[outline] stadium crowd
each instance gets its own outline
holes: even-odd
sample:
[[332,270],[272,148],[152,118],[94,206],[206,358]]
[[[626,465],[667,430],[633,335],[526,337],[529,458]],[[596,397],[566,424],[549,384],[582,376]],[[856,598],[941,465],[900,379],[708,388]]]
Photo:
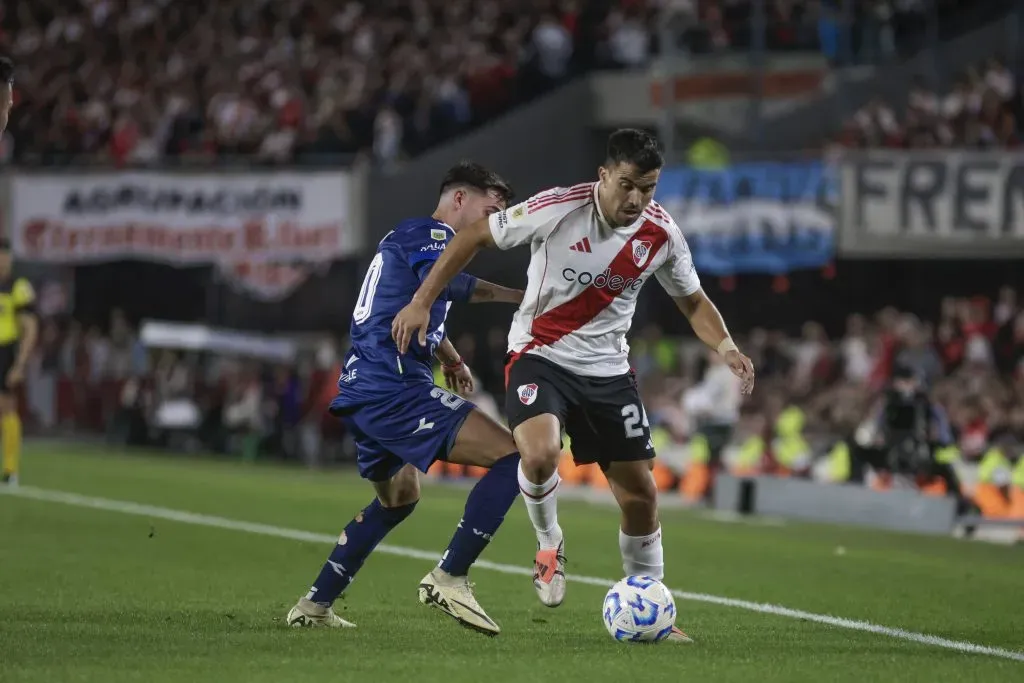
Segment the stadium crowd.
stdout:
[[[745,450],[746,469],[809,475],[839,440],[851,439],[897,364],[913,367],[949,415],[961,461],[977,464],[995,444],[1004,448],[1011,461],[1024,444],[1024,309],[1016,291],[1006,288],[995,298],[945,299],[935,317],[924,318],[887,308],[873,316],[851,315],[844,334],[830,340],[821,325],[809,321],[796,337],[774,330],[752,329],[741,344],[758,368],[758,388],[744,401],[731,374],[694,340],[669,339],[654,324],[639,331],[632,341],[633,359],[652,424],[664,440],[658,450],[684,449],[698,437],[710,437],[713,449],[735,450],[754,440],[760,447]],[[41,341],[31,369],[24,405],[28,424],[47,432],[57,429],[102,432],[117,442],[170,445],[319,462],[345,459],[347,450],[341,425],[326,414],[326,406],[335,393],[340,347],[325,339],[307,348],[297,364],[287,365],[203,354],[147,349],[122,313],[114,311],[106,330],[50,319],[43,322]],[[480,337],[465,333],[453,340],[478,379],[478,393],[472,397],[486,411],[501,418],[505,329],[493,328]],[[779,447],[789,438],[797,438],[796,449]]]
[[[269,163],[331,161],[362,154],[386,164],[444,141],[588,69],[646,66],[667,26],[683,51],[700,53],[749,48],[754,43],[749,0],[543,0],[527,4],[509,0],[349,0],[338,4],[329,0],[229,0],[213,3],[179,3],[166,0],[38,0],[1,7],[0,50],[15,58],[17,114],[0,146],[4,159],[51,164],[92,162],[140,165],[185,160],[206,162],[242,155]],[[916,0],[857,0],[853,17],[843,16],[833,1],[773,0],[767,4],[765,46],[769,50],[820,50],[837,59],[841,35],[852,34],[854,54],[889,54],[923,31],[925,4]],[[938,7],[946,13],[970,2],[947,0]]]
[[986,62],[969,68],[959,77],[950,92],[940,93],[929,87],[923,78],[917,78],[907,97],[902,114],[877,97],[863,108],[846,124],[841,139],[844,146],[862,148],[899,148],[926,149],[940,147],[955,147],[979,149],[1019,147],[1021,140],[1018,122],[1024,114],[1024,98],[1019,75],[1013,73],[1004,60],[994,57]]

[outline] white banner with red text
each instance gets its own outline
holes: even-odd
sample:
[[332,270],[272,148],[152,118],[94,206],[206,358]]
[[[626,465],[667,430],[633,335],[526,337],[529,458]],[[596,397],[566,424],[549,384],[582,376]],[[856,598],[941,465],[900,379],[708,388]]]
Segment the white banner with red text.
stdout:
[[7,233],[17,258],[25,261],[74,265],[121,260],[148,260],[183,266],[217,265],[227,279],[260,300],[281,300],[289,295],[316,270],[337,259],[357,253],[363,246],[364,225],[353,174],[346,171],[308,172],[218,172],[194,173],[126,171],[85,173],[10,173]]

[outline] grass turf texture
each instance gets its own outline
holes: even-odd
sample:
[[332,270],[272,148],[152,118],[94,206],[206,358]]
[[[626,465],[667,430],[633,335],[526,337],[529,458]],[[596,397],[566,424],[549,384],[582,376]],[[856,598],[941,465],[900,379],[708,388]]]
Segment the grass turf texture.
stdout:
[[[695,646],[630,646],[612,642],[599,620],[603,588],[571,583],[566,604],[554,611],[538,604],[528,578],[478,569],[473,574],[479,599],[504,630],[495,640],[472,633],[416,601],[416,585],[431,563],[387,554],[370,557],[338,611],[360,626],[354,630],[291,630],[281,618],[314,577],[331,546],[0,495],[0,681],[254,682],[311,679],[380,682],[524,681],[543,676],[568,683],[613,680],[662,681],[1024,681],[1024,663],[952,651],[884,636],[681,599],[679,625],[699,641]],[[1021,587],[1024,550],[854,529],[794,524],[778,527],[712,522],[681,510],[662,514],[669,587],[775,604],[1008,649],[1024,647],[1024,600]],[[335,535],[370,498],[370,486],[351,475],[137,454],[107,454],[94,448],[38,443],[26,454],[23,481],[33,486]],[[572,574],[619,578],[615,509],[563,501],[560,512]],[[461,514],[465,490],[429,485],[415,514],[385,542],[440,554]],[[531,564],[535,540],[519,502],[484,558],[525,567]]]

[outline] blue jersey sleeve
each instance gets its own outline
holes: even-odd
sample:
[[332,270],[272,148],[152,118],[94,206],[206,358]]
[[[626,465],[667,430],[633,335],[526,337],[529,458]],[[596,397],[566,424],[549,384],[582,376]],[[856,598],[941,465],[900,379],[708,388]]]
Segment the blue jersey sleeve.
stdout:
[[474,292],[477,285],[478,279],[474,276],[463,273],[459,273],[451,282],[448,287],[448,300],[463,303],[469,302]]
[[[443,249],[433,249],[433,243],[429,243],[416,250],[407,251],[409,264],[421,282],[425,279],[430,269],[438,259]],[[469,301],[477,284],[477,278],[464,273],[459,273],[449,284],[442,296],[449,301],[464,303]]]

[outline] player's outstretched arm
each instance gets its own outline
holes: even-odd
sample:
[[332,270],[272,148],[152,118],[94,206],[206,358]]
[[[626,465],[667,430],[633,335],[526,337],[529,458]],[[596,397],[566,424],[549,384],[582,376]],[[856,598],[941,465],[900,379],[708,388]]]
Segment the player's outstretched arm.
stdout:
[[525,292],[522,290],[504,287],[484,280],[478,279],[470,299],[470,303],[490,302],[521,304]]
[[434,264],[409,303],[394,318],[392,328],[392,336],[401,354],[406,353],[413,335],[418,332],[418,339],[421,346],[425,346],[429,323],[430,307],[449,283],[472,259],[481,248],[495,245],[489,226],[488,220],[484,218],[459,231],[452,239]]
[[676,304],[688,319],[692,328],[702,342],[722,355],[734,374],[743,381],[743,394],[751,394],[754,384],[754,370],[751,360],[740,352],[730,335],[721,314],[701,288],[687,296],[673,297]]

